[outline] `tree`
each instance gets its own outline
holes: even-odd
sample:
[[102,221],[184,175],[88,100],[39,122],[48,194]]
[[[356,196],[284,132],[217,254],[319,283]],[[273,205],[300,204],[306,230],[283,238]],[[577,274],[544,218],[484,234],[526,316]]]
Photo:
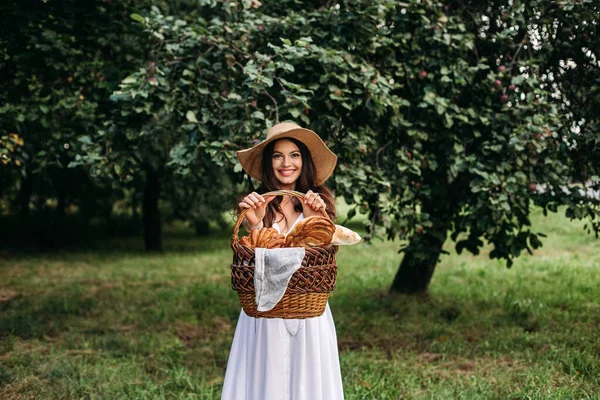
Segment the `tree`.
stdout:
[[[386,227],[389,237],[395,237],[401,226],[411,226],[412,234],[401,265],[392,285],[392,291],[421,292],[426,290],[448,233],[456,243],[456,251],[467,250],[477,255],[485,240],[493,246],[490,257],[506,259],[508,267],[522,252],[541,247],[540,233],[530,231],[529,216],[532,203],[555,212],[559,205],[567,205],[567,216],[573,218],[589,218],[597,236],[599,229],[599,201],[583,197],[579,191],[563,192],[572,175],[571,155],[582,154],[581,145],[599,140],[595,115],[580,108],[573,113],[592,123],[582,128],[594,139],[585,139],[571,131],[573,102],[579,95],[594,103],[593,94],[597,89],[571,79],[558,70],[571,56],[562,50],[566,46],[580,55],[575,69],[597,78],[599,70],[597,59],[585,53],[589,51],[558,33],[569,26],[589,21],[588,34],[597,38],[593,21],[597,19],[597,6],[548,5],[545,1],[516,2],[511,6],[503,2],[469,3],[446,6],[439,2],[412,3],[392,14],[390,38],[397,48],[387,59],[387,67],[397,70],[393,77],[399,83],[395,93],[412,104],[390,118],[390,131],[380,139],[380,143],[392,143],[390,147],[404,162],[392,162],[393,155],[384,149],[381,153],[386,176],[392,181],[389,199],[381,205],[382,212],[393,218]],[[589,169],[598,171],[598,163],[587,162]],[[400,175],[398,169],[407,171]]]
[[[193,89],[192,83],[195,79],[195,74],[185,68],[185,60],[197,59],[195,53],[186,53],[179,58],[167,60],[164,64],[161,50],[170,54],[174,48],[182,52],[187,51],[176,43],[170,44],[165,38],[172,32],[177,32],[188,26],[185,20],[172,17],[164,17],[159,7],[153,7],[148,13],[161,23],[174,25],[168,28],[169,32],[154,31],[143,44],[149,55],[142,66],[121,81],[120,88],[110,96],[116,106],[111,117],[97,135],[91,135],[81,138],[84,143],[82,151],[71,165],[87,165],[97,176],[109,176],[114,171],[123,183],[132,182],[135,176],[141,173],[145,177],[143,206],[144,238],[147,251],[162,251],[161,218],[159,208],[159,197],[164,196],[170,199],[176,208],[176,215],[180,218],[191,219],[198,232],[204,231],[211,221],[220,221],[223,209],[234,203],[230,175],[214,168],[224,163],[223,154],[216,152],[228,146],[228,141],[220,136],[218,123],[213,126],[198,123],[201,115],[196,109],[206,102],[213,101],[202,88]],[[186,15],[187,19],[193,19],[195,15],[212,12],[209,6],[201,7]],[[132,13],[133,20],[144,21],[144,17]],[[171,187],[167,194],[164,187]]]
[[[0,48],[2,59],[0,70],[3,78],[0,82],[0,136],[10,137],[17,134],[21,139],[22,155],[19,166],[20,176],[13,183],[10,197],[11,209],[24,217],[30,214],[30,200],[35,197],[34,213],[54,214],[53,225],[62,226],[66,207],[71,204],[84,206],[100,199],[85,197],[98,194],[99,190],[83,190],[94,185],[83,168],[67,168],[80,150],[80,137],[95,133],[107,117],[111,106],[108,98],[121,79],[121,70],[127,69],[131,59],[142,56],[133,39],[139,30],[133,28],[129,16],[135,4],[145,4],[142,0],[125,2],[91,1],[82,6],[80,2],[69,0],[55,0],[47,2],[28,0],[3,2],[0,6],[1,23]],[[45,238],[52,242],[60,238],[61,232],[53,231]],[[112,204],[105,196],[101,209],[112,209]]]
[[[152,56],[146,65],[125,79],[111,98],[121,104],[123,120],[113,120],[109,129],[96,138],[96,145],[86,148],[87,155],[81,158],[96,164],[114,165],[125,172],[124,163],[144,156],[130,157],[125,149],[164,149],[160,164],[165,162],[186,179],[193,178],[195,171],[206,170],[206,160],[233,173],[231,180],[239,182],[242,178],[233,150],[245,148],[256,142],[268,126],[279,120],[299,119],[305,124],[313,123],[320,132],[329,132],[329,137],[350,146],[357,137],[353,132],[348,135],[341,129],[340,118],[353,117],[352,126],[362,125],[367,129],[369,121],[349,112],[360,107],[385,109],[376,102],[392,103],[384,97],[390,86],[385,80],[378,80],[377,72],[365,59],[350,53],[345,42],[337,43],[340,28],[354,46],[372,50],[374,38],[367,33],[376,28],[381,11],[377,6],[370,9],[369,26],[363,26],[360,20],[340,21],[340,12],[333,8],[324,14],[316,7],[307,15],[301,14],[302,6],[291,2],[287,8],[289,15],[283,19],[262,12],[262,7],[255,2],[241,4],[212,2],[199,14],[204,17],[192,22],[172,16],[166,16],[156,7],[145,17],[135,14],[133,18],[143,23],[153,41]],[[203,176],[196,186],[209,191],[222,180],[214,171]],[[312,29],[312,19],[320,15],[319,44],[305,34]],[[221,204],[234,205],[233,191],[228,191],[230,202]],[[100,143],[106,140],[111,144],[108,153]],[[334,48],[320,46],[329,42]],[[343,184],[350,185],[349,177]],[[159,145],[149,146],[155,140]],[[378,94],[374,99],[369,92]],[[321,84],[314,80],[319,76]]]
[[[233,151],[250,146],[275,121],[295,119],[319,132],[340,158],[332,186],[350,203],[369,215],[369,237],[400,238],[404,257],[391,291],[425,292],[449,234],[456,243],[456,250],[478,254],[485,240],[493,247],[489,257],[507,260],[507,266],[524,251],[539,248],[543,234],[531,231],[529,219],[532,203],[554,212],[564,204],[569,218],[589,218],[590,228],[599,233],[599,203],[575,190],[564,192],[578,160],[582,160],[587,174],[599,188],[597,155],[582,145],[598,146],[595,86],[569,79],[563,45],[579,56],[573,66],[593,81],[598,82],[598,59],[592,50],[572,40],[586,34],[590,43],[597,43],[596,23],[597,5],[583,4],[577,7],[543,2],[457,2],[449,5],[433,0],[403,2],[371,1],[297,3],[293,1],[206,3],[206,17],[192,21],[166,16],[157,8],[144,17],[135,15],[154,39],[152,63],[125,79],[113,98],[122,102],[131,115],[141,119],[143,127],[178,132],[169,136],[170,166],[185,167],[210,158],[214,164],[241,172]],[[582,31],[566,36],[555,33],[566,27]],[[127,136],[126,132],[110,138],[110,143]],[[572,123],[584,120],[574,131]]]
[[[33,212],[51,215],[59,226],[69,205],[77,206],[87,220],[95,209],[110,223],[114,196],[132,188],[145,194],[143,204],[146,242],[149,249],[160,250],[160,219],[158,200],[162,193],[158,185],[175,185],[178,181],[168,174],[172,169],[165,165],[169,150],[163,151],[164,142],[141,139],[138,148],[118,147],[128,141],[108,143],[104,136],[127,121],[129,135],[138,135],[134,130],[141,122],[120,115],[120,105],[111,101],[110,97],[124,77],[148,59],[150,50],[146,37],[129,15],[140,9],[148,9],[153,3],[170,12],[183,14],[194,10],[196,1],[168,2],[137,0],[114,2],[95,0],[82,5],[74,0],[52,0],[48,2],[29,0],[3,2],[0,8],[1,22],[0,49],[2,56],[1,72],[4,78],[0,83],[0,138],[0,156],[5,156],[6,163],[15,156],[3,144],[10,145],[13,136],[20,138],[22,151],[2,178],[11,189],[2,192],[8,212],[20,212],[24,218],[30,212],[30,198],[38,199]],[[91,155],[95,144],[101,147],[101,154],[111,153],[106,159],[83,159],[82,154]],[[48,240],[60,239],[60,232],[49,232]],[[197,204],[196,214],[204,205]],[[169,193],[180,193],[179,187]]]

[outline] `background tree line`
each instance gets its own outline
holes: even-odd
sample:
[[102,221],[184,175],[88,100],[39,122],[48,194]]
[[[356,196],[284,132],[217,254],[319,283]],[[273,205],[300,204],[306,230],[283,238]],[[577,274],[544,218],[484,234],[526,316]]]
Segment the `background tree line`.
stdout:
[[449,235],[458,249],[477,254],[486,242],[493,246],[489,257],[511,260],[542,245],[541,233],[530,230],[529,215],[533,204],[555,213],[561,205],[568,218],[589,219],[588,231],[600,232],[600,200],[577,188],[600,190],[600,131],[596,108],[600,104],[599,7],[595,2],[499,1],[488,2],[419,0],[403,1],[198,1],[98,0],[82,3],[71,0],[27,1],[2,3],[0,86],[0,180],[4,238],[35,232],[41,241],[54,246],[98,219],[113,234],[120,226],[114,209],[126,210],[134,221],[139,218],[147,250],[161,251],[161,223],[167,219],[186,219],[202,233],[233,206],[246,180],[233,152],[261,140],[267,127],[276,121],[293,120],[318,132],[340,159],[330,186],[356,211],[369,214],[368,234],[370,238],[398,239],[405,254],[392,287],[394,291],[421,292],[426,289]]

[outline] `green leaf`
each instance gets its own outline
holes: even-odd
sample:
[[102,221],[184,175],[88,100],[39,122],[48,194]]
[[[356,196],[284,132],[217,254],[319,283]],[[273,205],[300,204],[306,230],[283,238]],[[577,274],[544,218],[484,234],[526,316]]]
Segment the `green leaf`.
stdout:
[[132,19],[138,22],[144,22],[144,17],[136,13],[133,13],[130,15],[131,19]]
[[129,75],[129,76],[125,78],[122,82],[124,84],[128,84],[135,83],[137,82],[137,78],[133,75]]
[[195,123],[199,122],[198,121],[195,114],[192,110],[188,110],[186,114],[186,119],[190,122]]
[[265,118],[265,114],[260,111],[256,111],[251,114],[252,119],[253,118],[259,119],[262,120],[266,119]]
[[352,219],[357,213],[356,208],[351,208],[350,210],[349,208],[347,215],[347,219]]

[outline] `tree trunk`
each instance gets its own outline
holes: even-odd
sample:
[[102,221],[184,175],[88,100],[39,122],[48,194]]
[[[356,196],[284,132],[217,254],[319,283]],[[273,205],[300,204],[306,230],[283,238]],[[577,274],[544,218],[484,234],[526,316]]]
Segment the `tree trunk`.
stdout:
[[23,217],[29,216],[30,212],[29,204],[31,196],[33,192],[33,177],[30,170],[26,170],[26,175],[21,181],[19,192],[16,199],[16,204],[19,210],[19,214]]
[[67,203],[66,193],[65,189],[61,187],[61,188],[58,189],[57,198],[57,206],[55,211],[57,215],[61,220],[61,223],[65,216],[66,207]]
[[104,203],[99,207],[104,221],[105,229],[106,234],[110,237],[114,237],[116,233],[116,227],[113,218],[112,210],[113,206],[112,202],[108,201],[108,205]]
[[131,203],[132,215],[132,219],[137,222],[139,218],[138,209],[138,200],[137,195],[135,192],[132,196]]
[[460,210],[460,194],[469,189],[469,181],[467,176],[459,174],[449,187],[444,182],[432,183],[435,190],[434,199],[441,199],[422,203],[422,212],[426,213],[432,217],[432,227],[420,233],[416,233],[412,236],[409,246],[405,250],[405,255],[397,272],[389,292],[409,294],[420,294],[426,292],[434,272],[452,223],[453,216]]
[[67,238],[66,219],[65,212],[67,203],[66,192],[63,187],[59,187],[57,195],[57,205],[55,211],[50,213],[53,219],[53,228],[52,232],[48,232],[49,236],[48,241],[53,248],[61,248],[71,238]]
[[431,280],[445,240],[446,234],[444,234],[444,240],[434,236],[423,234],[415,234],[409,246],[405,251],[405,255],[396,274],[390,290],[392,292],[408,294],[414,294],[425,293]]
[[160,192],[160,187],[159,178],[156,170],[151,166],[146,166],[146,178],[144,191],[143,210],[143,225],[145,249],[149,252],[162,252],[162,247],[161,221],[158,203]]
[[210,234],[210,225],[209,221],[205,220],[196,220],[194,223],[196,235],[199,236],[206,236]]
[[427,242],[427,246],[413,246],[412,242],[408,249],[406,249],[405,255],[390,289],[391,292],[411,294],[425,293],[430,281],[441,253],[444,242],[432,237],[426,238],[413,238],[413,243],[415,240]]

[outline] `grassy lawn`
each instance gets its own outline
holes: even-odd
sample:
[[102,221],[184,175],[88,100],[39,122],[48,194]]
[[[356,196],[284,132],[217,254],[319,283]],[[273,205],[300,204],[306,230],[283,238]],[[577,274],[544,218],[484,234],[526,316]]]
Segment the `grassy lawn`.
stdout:
[[[533,218],[534,228],[550,235],[533,257],[522,256],[511,269],[488,259],[486,250],[481,256],[455,255],[449,242],[446,248],[452,255],[444,256],[436,271],[427,297],[387,296],[387,290],[400,261],[398,243],[388,242],[340,248],[338,290],[329,298],[337,329],[346,399],[600,399],[600,241],[582,231],[582,223],[569,221],[559,214],[544,218],[538,210]],[[144,255],[141,238],[100,241],[76,251],[45,254],[0,253],[0,399],[218,399],[239,309],[237,295],[230,289],[229,266],[232,254],[228,243],[230,231],[204,239],[195,237],[190,230],[176,225],[167,229],[164,255]]]

